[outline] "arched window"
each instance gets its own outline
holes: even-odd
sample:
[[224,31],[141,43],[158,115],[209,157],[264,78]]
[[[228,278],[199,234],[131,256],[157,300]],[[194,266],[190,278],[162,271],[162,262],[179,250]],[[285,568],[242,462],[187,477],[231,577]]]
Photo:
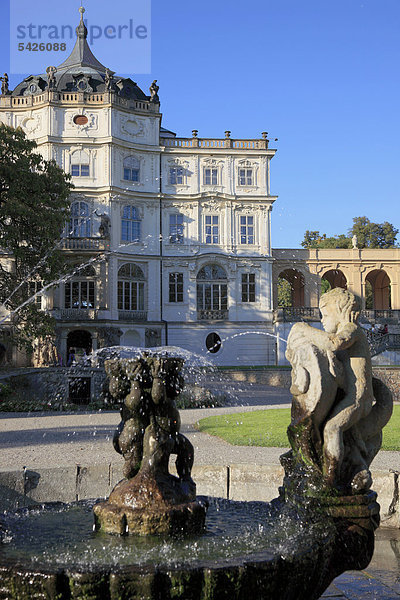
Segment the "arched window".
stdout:
[[65,283],[65,300],[64,304],[66,309],[93,309],[95,305],[95,279],[96,275],[93,267],[89,266],[79,271],[73,279]]
[[123,166],[123,179],[129,181],[135,182],[139,182],[140,176],[140,162],[136,157],[130,156],[124,159]]
[[121,228],[121,240],[124,242],[135,242],[140,240],[141,236],[141,223],[139,211],[136,207],[129,205],[123,207],[122,219]]
[[71,159],[71,175],[74,176],[86,176],[86,177],[90,175],[89,162],[89,156],[87,152],[83,150],[77,150],[72,154]]
[[129,311],[143,311],[145,303],[144,301],[145,291],[145,277],[141,268],[132,263],[126,263],[118,270],[118,310]]
[[228,317],[227,286],[227,277],[223,268],[218,265],[213,264],[204,266],[198,273],[197,278],[197,307],[199,319],[225,319]]
[[70,219],[69,226],[68,236],[73,237],[90,237],[91,233],[91,220],[89,214],[89,206],[86,202],[80,201],[76,201],[71,206],[71,215]]

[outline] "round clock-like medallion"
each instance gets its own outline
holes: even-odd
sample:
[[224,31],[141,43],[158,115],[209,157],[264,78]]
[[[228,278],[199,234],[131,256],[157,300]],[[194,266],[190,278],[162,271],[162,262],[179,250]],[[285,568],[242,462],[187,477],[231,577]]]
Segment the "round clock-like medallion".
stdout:
[[77,115],[73,118],[73,122],[77,125],[84,125],[88,123],[88,118],[84,115]]

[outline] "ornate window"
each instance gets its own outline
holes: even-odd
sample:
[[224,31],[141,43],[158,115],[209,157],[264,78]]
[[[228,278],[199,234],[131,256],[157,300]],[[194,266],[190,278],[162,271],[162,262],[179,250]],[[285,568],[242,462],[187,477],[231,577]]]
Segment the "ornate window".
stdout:
[[239,168],[238,171],[238,185],[241,186],[253,186],[254,184],[254,169],[251,167],[246,167],[244,168]]
[[36,306],[40,309],[42,308],[42,295],[37,293],[42,289],[44,285],[43,281],[36,279],[32,279],[27,282],[27,289],[28,297],[30,298],[34,297],[33,301]]
[[175,213],[169,215],[169,243],[174,244],[183,244],[184,240],[184,218],[183,214]]
[[255,285],[255,273],[243,273],[241,279],[241,294],[242,302],[255,302],[256,298]]
[[128,205],[123,207],[121,226],[121,238],[122,242],[135,242],[140,241],[141,235],[141,221],[139,212],[137,208],[131,205]]
[[183,273],[169,273],[169,302],[174,303],[183,302]]
[[172,185],[180,185],[184,184],[184,168],[182,167],[176,166],[174,167],[170,167],[169,170],[169,183]]
[[93,267],[88,267],[83,270],[73,279],[65,284],[64,304],[66,309],[93,309],[95,305],[95,271]]
[[140,178],[140,162],[136,157],[130,156],[124,159],[123,166],[123,179],[128,181],[135,182],[139,182]]
[[204,266],[198,273],[197,278],[197,303],[198,317],[201,319],[222,319],[227,318],[228,301],[227,298],[227,277],[223,268],[218,265],[213,264]]
[[126,263],[118,270],[118,310],[129,311],[140,311],[144,310],[145,300],[145,277],[141,268],[133,263]]
[[219,215],[205,215],[205,244],[220,244],[219,219]]
[[240,229],[240,244],[254,244],[254,216],[246,215],[242,215],[239,217]]
[[71,214],[69,224],[68,237],[90,237],[91,233],[91,220],[89,210],[89,206],[86,202],[80,201],[75,201],[71,206]]
[[89,154],[85,151],[81,150],[77,150],[72,154],[71,159],[71,175],[75,177],[79,176],[82,177],[87,177],[90,175],[89,158]]
[[205,185],[218,185],[219,183],[219,169],[216,167],[205,167],[203,173],[203,181]]

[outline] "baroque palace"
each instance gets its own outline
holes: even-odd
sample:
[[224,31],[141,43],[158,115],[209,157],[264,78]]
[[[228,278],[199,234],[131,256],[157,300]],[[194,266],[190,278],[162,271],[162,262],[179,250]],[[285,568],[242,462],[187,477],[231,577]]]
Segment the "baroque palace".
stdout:
[[[51,311],[57,321],[57,349],[64,362],[71,348],[88,351],[111,345],[151,347],[161,345],[177,346],[208,356],[217,365],[267,365],[284,363],[284,345],[280,342],[295,319],[319,320],[318,303],[322,276],[333,286],[346,286],[364,299],[366,285],[372,286],[373,304],[362,316],[371,323],[381,320],[397,326],[397,311],[400,307],[399,272],[400,250],[271,250],[271,210],[276,197],[270,192],[270,162],[277,150],[270,149],[266,131],[259,139],[233,140],[228,130],[221,139],[202,139],[194,129],[190,138],[180,138],[162,126],[157,82],[151,84],[149,97],[131,79],[120,77],[98,61],[89,48],[82,10],[76,41],[71,54],[59,67],[48,67],[45,74],[28,77],[11,92],[4,88],[0,97],[0,121],[14,127],[22,127],[28,137],[35,140],[44,159],[54,159],[72,178],[75,188],[71,198],[71,214],[60,244],[73,266],[87,265],[68,280],[39,297],[43,311]],[[280,309],[277,305],[277,281],[285,278],[292,288],[292,306]],[[19,362],[14,352],[13,363]]]

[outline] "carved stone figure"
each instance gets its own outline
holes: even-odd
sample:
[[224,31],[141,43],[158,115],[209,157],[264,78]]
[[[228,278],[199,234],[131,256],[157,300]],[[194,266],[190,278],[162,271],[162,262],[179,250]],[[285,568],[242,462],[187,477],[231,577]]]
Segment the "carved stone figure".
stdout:
[[38,338],[33,342],[33,346],[32,363],[34,367],[39,367],[56,366],[58,363],[58,355],[56,346],[54,341],[51,336],[48,335],[43,338]]
[[2,82],[1,87],[1,94],[3,95],[7,95],[10,93],[9,90],[9,78],[7,73],[4,73],[3,77],[0,77],[0,81]]
[[56,86],[56,81],[55,74],[57,71],[56,67],[52,66],[48,66],[46,70],[48,82],[48,90],[54,90]]
[[112,73],[110,70],[111,69],[106,68],[105,73],[105,89],[106,91],[110,91],[112,88],[112,82],[113,78]]
[[[184,386],[181,371],[183,360],[162,355],[149,356],[145,352],[137,359],[116,359],[105,361],[105,368],[110,380],[110,392],[115,399],[123,400],[121,415],[122,420],[114,437],[114,447],[125,459],[124,471],[125,479],[117,484],[107,502],[98,504],[94,507],[96,527],[110,532],[143,534],[179,531],[200,531],[204,526],[206,506],[196,501],[196,487],[191,477],[193,461],[193,446],[185,436],[180,433],[180,417],[174,400]],[[171,454],[177,454],[176,465],[178,477],[169,474],[169,459]]]
[[158,103],[160,102],[158,94],[159,88],[159,87],[157,84],[157,80],[154,80],[150,86],[149,90],[151,95],[150,102]]
[[380,447],[382,429],[389,419],[392,411],[392,400],[391,393],[382,382],[372,377],[371,359],[367,339],[362,329],[357,323],[360,311],[359,301],[352,293],[339,287],[321,296],[320,307],[324,331],[302,323],[295,324],[290,332],[286,355],[292,366],[292,423],[287,431],[293,452],[283,456],[282,461],[287,472],[299,467],[312,475],[301,484],[310,489],[314,486],[331,489],[342,494],[366,492],[371,486],[370,464]]
[[101,214],[101,222],[99,228],[99,232],[102,237],[106,238],[110,238],[111,221],[109,216],[105,214]]
[[357,249],[358,247],[358,242],[357,235],[353,235],[352,240],[352,247],[353,249]]
[[149,394],[144,390],[150,385],[148,364],[143,358],[124,362],[114,359],[105,361],[105,369],[110,381],[110,393],[117,400],[123,402],[121,410],[121,422],[113,437],[114,448],[125,458],[124,471],[124,477],[133,478],[139,470],[143,456],[143,438],[146,427],[150,424],[149,407]]

